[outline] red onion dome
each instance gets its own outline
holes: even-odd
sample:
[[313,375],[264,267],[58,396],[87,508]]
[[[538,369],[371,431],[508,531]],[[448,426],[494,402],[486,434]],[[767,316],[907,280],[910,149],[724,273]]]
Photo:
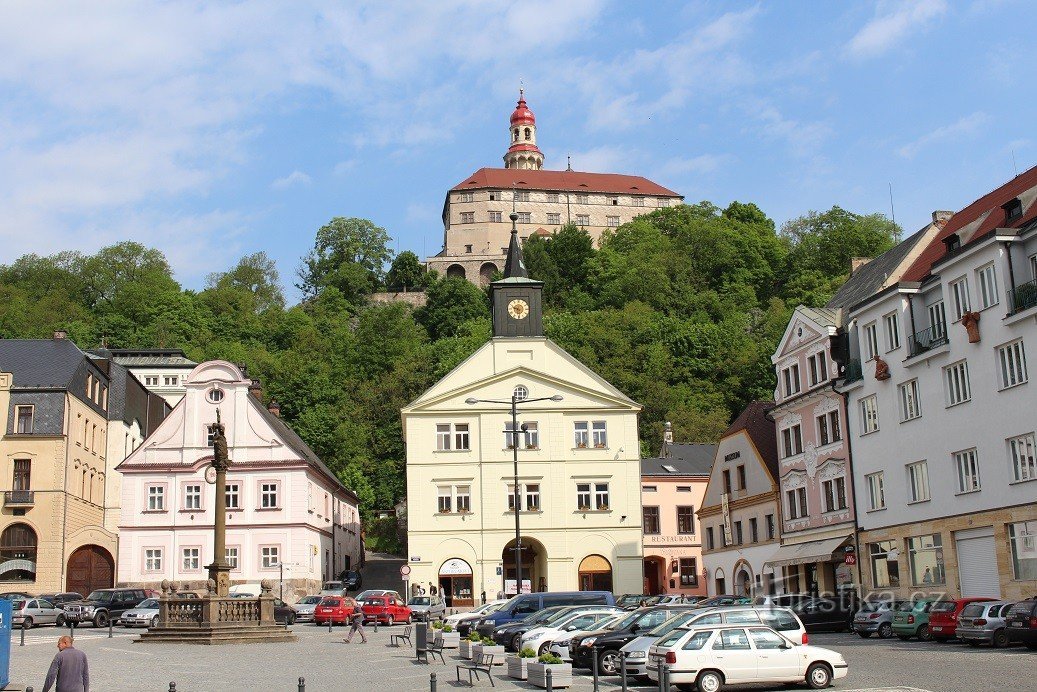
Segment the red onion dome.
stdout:
[[517,103],[516,109],[512,113],[510,120],[511,125],[528,124],[535,124],[535,117],[533,113],[528,107],[520,89],[520,97]]

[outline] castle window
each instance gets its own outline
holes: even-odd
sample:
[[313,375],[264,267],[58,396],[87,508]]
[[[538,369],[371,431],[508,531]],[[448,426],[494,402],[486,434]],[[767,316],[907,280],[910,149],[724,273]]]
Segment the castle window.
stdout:
[[513,133],[513,141],[518,141],[519,137],[519,130],[520,129],[516,128]]
[[529,140],[531,139],[531,129],[527,127],[527,128],[524,129],[524,139],[528,141]]

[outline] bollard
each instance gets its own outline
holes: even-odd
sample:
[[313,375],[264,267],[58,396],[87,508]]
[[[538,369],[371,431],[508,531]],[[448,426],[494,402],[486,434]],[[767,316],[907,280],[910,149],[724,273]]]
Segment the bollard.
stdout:
[[331,616],[329,616],[328,625],[328,633],[332,633],[333,620],[332,620]]
[[377,616],[374,621],[374,633],[377,633],[378,631],[378,621]]
[[430,692],[437,692],[437,675],[434,671],[430,675]]
[[30,686],[26,688],[26,692],[33,692],[34,688]]
[[69,623],[69,632],[70,640],[71,638],[74,642],[74,622],[70,620]]
[[657,674],[658,678],[657,683],[657,689],[661,692],[665,691],[664,684],[664,678],[663,680],[664,672],[664,664],[663,659],[659,658],[657,664]]
[[21,628],[20,641],[20,646],[24,647],[25,643],[25,628],[23,627]]
[[305,692],[305,680],[304,676],[299,678],[298,687],[298,692]]
[[596,650],[592,650],[592,672],[593,692],[598,692],[599,688],[599,658],[596,654]]
[[553,683],[552,676],[553,678],[553,673],[550,666],[547,666],[545,671],[546,675],[546,692],[553,692]]
[[627,692],[627,671],[626,664],[627,654],[621,652],[620,664],[621,682],[621,692]]
[[669,692],[670,688],[669,677],[669,669],[668,665],[662,665],[662,674],[661,678],[663,683],[663,687],[662,688],[665,692]]
[[168,692],[176,692],[176,683],[174,682],[170,682],[169,685]]
[[109,617],[108,624],[108,638],[112,638],[113,636],[113,619]]

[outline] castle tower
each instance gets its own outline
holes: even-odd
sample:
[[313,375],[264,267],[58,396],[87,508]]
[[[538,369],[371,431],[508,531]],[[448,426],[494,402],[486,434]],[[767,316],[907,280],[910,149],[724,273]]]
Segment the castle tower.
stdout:
[[536,126],[534,114],[528,107],[524,99],[523,89],[520,89],[520,96],[515,109],[510,117],[509,136],[510,145],[504,157],[505,168],[512,169],[526,169],[539,170],[543,168],[544,156],[537,146],[536,141]]

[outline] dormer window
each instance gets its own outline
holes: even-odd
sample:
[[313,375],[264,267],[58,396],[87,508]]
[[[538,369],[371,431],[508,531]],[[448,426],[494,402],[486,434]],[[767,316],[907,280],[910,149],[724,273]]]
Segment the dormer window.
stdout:
[[943,239],[942,241],[945,245],[947,253],[951,253],[961,248],[961,239],[957,234],[953,234]]
[[1010,222],[1022,216],[1022,204],[1020,198],[1015,198],[1002,206],[1005,212],[1005,219],[1006,223]]

